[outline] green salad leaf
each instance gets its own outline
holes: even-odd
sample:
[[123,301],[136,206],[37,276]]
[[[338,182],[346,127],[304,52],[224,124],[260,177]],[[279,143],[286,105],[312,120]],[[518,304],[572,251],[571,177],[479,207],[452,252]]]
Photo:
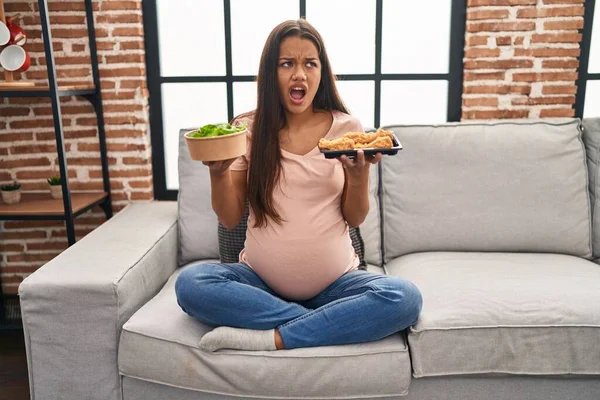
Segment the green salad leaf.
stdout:
[[193,133],[189,134],[190,137],[210,137],[221,136],[240,132],[246,129],[246,124],[239,126],[233,126],[228,123],[221,123],[217,124],[208,124],[203,126]]

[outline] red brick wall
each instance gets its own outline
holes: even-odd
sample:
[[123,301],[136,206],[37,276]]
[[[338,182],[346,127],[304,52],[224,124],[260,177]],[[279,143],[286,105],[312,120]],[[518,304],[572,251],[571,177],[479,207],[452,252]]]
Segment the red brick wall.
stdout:
[[[116,212],[132,201],[145,201],[153,198],[152,187],[150,141],[149,135],[141,1],[104,1],[94,2],[97,40],[113,203]],[[25,191],[47,191],[46,178],[58,170],[51,106],[48,98],[0,98],[0,183],[18,178]],[[66,248],[67,244],[64,223],[48,221],[0,221],[0,260],[4,290],[14,293],[22,279]],[[102,184],[95,114],[90,103],[80,97],[62,97],[61,104],[71,190],[80,191],[102,191]],[[49,0],[49,9],[59,84],[92,84],[92,79],[83,0]],[[5,0],[6,16],[21,13],[20,25],[29,36],[25,48],[32,58],[32,67],[19,78],[43,83],[48,82],[37,2],[33,0],[23,1]],[[106,220],[99,208],[76,219],[76,231],[79,239]]]
[[577,71],[579,61],[581,34],[577,31],[583,27],[584,0],[469,0],[465,44],[463,107],[462,119],[574,117]]

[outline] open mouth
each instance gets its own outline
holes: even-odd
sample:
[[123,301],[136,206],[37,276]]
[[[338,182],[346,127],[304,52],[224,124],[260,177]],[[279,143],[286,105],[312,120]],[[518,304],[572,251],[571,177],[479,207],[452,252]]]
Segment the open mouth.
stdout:
[[298,86],[296,87],[292,87],[289,92],[291,101],[295,104],[300,105],[298,104],[302,104],[306,94],[306,89],[302,87]]

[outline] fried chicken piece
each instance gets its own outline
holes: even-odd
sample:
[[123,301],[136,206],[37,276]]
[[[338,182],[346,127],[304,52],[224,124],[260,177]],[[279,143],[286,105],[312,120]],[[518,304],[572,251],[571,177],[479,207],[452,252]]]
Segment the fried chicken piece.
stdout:
[[349,132],[345,134],[344,133],[343,137],[351,139],[357,144],[366,144],[371,142],[377,138],[377,135],[374,133],[352,132]]
[[387,136],[380,136],[371,142],[366,144],[361,144],[357,143],[355,146],[356,149],[361,148],[375,148],[373,149],[382,148],[391,148],[393,147],[393,143],[391,138]]
[[393,143],[393,133],[394,132],[381,129],[375,132],[375,133],[377,137],[389,137],[392,141]]
[[319,144],[319,148],[326,150],[350,150],[362,148],[393,148],[393,136],[392,131],[380,130],[372,133],[354,132],[349,132],[345,134],[340,138],[334,140],[320,139]]
[[393,140],[393,132],[384,130],[379,130],[371,133],[355,132],[349,132],[343,135],[344,137],[352,139],[355,143],[360,144],[366,144],[370,143],[376,139],[382,137],[388,137]]
[[329,150],[351,150],[355,147],[355,142],[351,139],[342,137],[334,140],[328,140],[324,138],[320,139],[318,146],[322,149]]

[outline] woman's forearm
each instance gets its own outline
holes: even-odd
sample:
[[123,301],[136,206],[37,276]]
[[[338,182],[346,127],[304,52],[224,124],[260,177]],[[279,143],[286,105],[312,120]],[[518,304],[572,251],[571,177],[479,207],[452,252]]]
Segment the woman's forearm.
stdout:
[[369,202],[368,193],[369,185],[368,174],[366,177],[358,180],[347,179],[345,194],[343,201],[342,208],[343,215],[348,224],[352,227],[357,227],[363,223],[369,211]]
[[211,175],[211,199],[212,207],[216,214],[220,223],[229,229],[235,228],[239,223],[243,214],[243,207],[240,200],[237,195],[233,184],[231,171],[227,170],[222,175]]

